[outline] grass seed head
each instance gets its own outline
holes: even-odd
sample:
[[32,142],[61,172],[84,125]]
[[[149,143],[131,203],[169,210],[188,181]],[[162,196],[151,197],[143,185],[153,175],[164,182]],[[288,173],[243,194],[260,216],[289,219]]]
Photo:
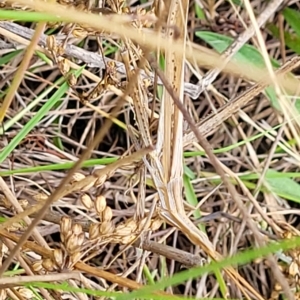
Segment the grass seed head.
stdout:
[[67,76],[67,81],[70,86],[73,87],[77,84],[77,80],[76,76],[72,73],[69,73]]
[[282,286],[277,282],[274,287],[274,291],[281,291],[282,290]]
[[66,240],[65,245],[67,251],[69,255],[71,255],[78,251],[80,251],[85,238],[83,231],[81,234],[77,235],[72,235]]
[[78,238],[77,243],[79,246],[82,246],[84,242],[85,238],[85,234],[86,233],[82,232],[76,237]]
[[7,230],[10,232],[15,232],[23,229],[23,225],[19,223],[16,222],[14,223],[10,226],[7,227]]
[[52,35],[51,35],[47,37],[46,42],[46,48],[54,54],[58,53],[57,52],[58,45],[57,44],[56,38]]
[[96,179],[93,180],[81,189],[82,192],[88,191],[89,190],[95,185]]
[[60,249],[54,249],[53,252],[53,258],[57,266],[61,266],[64,265],[64,259],[65,261],[63,251]]
[[126,227],[130,229],[132,231],[130,232],[134,232],[136,231],[138,226],[137,222],[133,219],[130,219],[129,221],[125,223]]
[[46,271],[51,272],[55,271],[56,269],[55,263],[49,258],[45,258],[44,260],[43,258],[42,265],[43,267]]
[[21,287],[16,289],[17,291],[20,295],[22,297],[25,299],[34,299],[35,296],[33,292],[28,288]]
[[95,207],[96,211],[100,216],[105,209],[106,207],[106,200],[104,196],[100,195],[101,196],[97,196],[95,202]]
[[130,244],[136,237],[135,235],[125,235],[127,236],[122,236],[122,238],[120,238],[120,243],[126,245]]
[[67,238],[69,234],[70,236],[72,225],[72,221],[69,217],[65,217],[65,216],[61,218],[60,225],[60,235],[62,243],[63,241],[64,243]]
[[28,200],[24,199],[20,199],[22,200],[19,200],[19,203],[23,209],[26,209],[27,208],[29,203]]
[[99,237],[100,229],[100,224],[96,223],[92,223],[89,227],[89,239],[92,240],[93,240]]
[[93,185],[96,187],[99,187],[103,185],[107,179],[109,177],[106,175],[101,175],[103,176],[99,176],[95,181]]
[[38,193],[33,196],[34,200],[39,201],[37,202],[45,201],[49,198],[48,197],[45,193]]
[[82,257],[82,253],[79,251],[77,251],[71,255],[70,258],[70,263],[72,266],[78,262],[81,258]]
[[299,267],[296,262],[293,261],[289,266],[288,272],[292,277],[296,277],[296,275],[299,275]]
[[85,207],[89,210],[91,210],[93,208],[94,204],[91,198],[88,194],[83,194],[80,198],[80,200]]
[[73,224],[71,228],[72,232],[74,235],[78,235],[82,233],[83,233],[83,229],[81,225],[77,223],[76,223],[74,224]]
[[86,176],[80,173],[74,173],[72,177],[71,183],[78,182],[86,178]]
[[146,217],[142,219],[141,219],[138,224],[138,231],[142,231],[143,230],[147,228],[145,228],[147,221],[147,217]]
[[162,223],[163,223],[161,219],[155,218],[157,219],[152,220],[151,225],[151,227],[150,225],[152,231],[156,231],[157,230],[161,227]]
[[62,73],[62,74],[66,75],[70,70],[70,65],[68,61],[69,60],[67,60],[63,58],[59,60],[58,61],[58,66],[60,70]]
[[42,271],[43,268],[42,263],[44,261],[40,260],[38,261],[37,261],[32,264],[32,268],[35,272],[39,272]]
[[102,213],[102,221],[109,221],[107,222],[111,221],[113,215],[112,213],[112,209],[109,207],[107,205]]
[[103,221],[100,226],[99,231],[100,229],[100,234],[102,235],[106,235],[113,232],[114,230],[114,228],[113,223],[112,223],[109,221]]
[[125,236],[131,235],[136,229],[136,225],[134,228],[133,223],[131,227],[127,226],[129,225],[125,223],[126,224],[122,224],[116,227],[115,232],[116,235],[124,237]]

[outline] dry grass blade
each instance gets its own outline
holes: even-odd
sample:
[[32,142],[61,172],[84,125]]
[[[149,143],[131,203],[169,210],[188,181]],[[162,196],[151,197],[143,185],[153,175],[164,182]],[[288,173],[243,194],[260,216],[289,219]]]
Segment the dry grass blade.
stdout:
[[[285,6],[294,9],[295,3],[286,3],[277,11],[283,0],[271,0],[266,3],[245,0],[243,7],[231,1],[148,0],[144,1],[109,0],[102,1],[63,0],[19,0],[22,6],[15,7],[2,0],[0,5],[2,13],[17,20],[45,15],[39,26],[48,20],[45,33],[33,30],[35,23],[12,21],[0,22],[0,51],[3,55],[2,90],[15,95],[5,116],[0,144],[6,154],[1,164],[0,193],[0,211],[8,222],[0,224],[0,275],[8,268],[20,265],[22,270],[11,279],[0,280],[0,298],[21,298],[15,284],[39,279],[46,274],[42,281],[67,280],[71,286],[126,294],[131,289],[139,289],[149,282],[148,272],[155,270],[153,281],[172,276],[184,267],[199,265],[207,261],[227,261],[229,257],[243,251],[246,258],[249,247],[263,247],[272,239],[288,238],[298,213],[291,202],[298,199],[299,192],[288,193],[278,182],[298,184],[300,156],[291,138],[296,137],[298,116],[274,109],[276,103],[289,103],[287,94],[295,96],[299,89],[299,77],[287,73],[300,65],[300,58],[288,54],[284,32],[290,24],[285,15]],[[167,287],[169,293],[215,298],[278,299],[280,294],[291,300],[299,282],[298,248],[293,251],[262,256],[239,266],[233,265],[189,280],[184,284],[172,284]],[[23,64],[24,46],[42,53],[31,60],[17,90],[10,87],[17,68]],[[43,299],[66,297],[68,292],[38,289]],[[264,23],[272,18],[276,26],[281,22],[282,40],[278,39]],[[259,67],[271,57],[283,66],[277,70]],[[193,68],[210,69],[198,85],[194,84],[198,77]],[[263,60],[243,50],[250,48],[258,54],[257,48],[264,51]],[[198,99],[199,84],[201,92],[222,70],[222,74]],[[74,299],[87,300],[89,296],[84,291],[72,294]],[[274,214],[290,224],[291,228],[276,222]],[[254,24],[259,44],[254,37],[242,50],[243,43],[254,35]],[[236,40],[221,56],[216,53],[230,44],[232,37]],[[269,90],[275,91],[278,101],[270,96]],[[284,45],[278,50],[273,43],[278,41]],[[1,39],[12,48],[3,49]],[[297,100],[288,109],[299,108]],[[73,277],[73,272],[80,271],[81,277]],[[220,108],[209,114],[214,105]],[[157,292],[164,298],[171,295]]]
[[[122,19],[121,15],[107,17],[103,16],[98,16],[77,11],[74,9],[70,9],[75,13],[76,11],[76,21],[70,15],[70,10],[66,10],[65,6],[56,4],[48,3],[45,5],[44,1],[33,0],[29,2],[26,0],[19,0],[18,3],[37,10],[38,11],[43,11],[59,15],[72,22],[77,22],[94,27],[100,31],[105,30],[109,32],[120,32],[120,26],[123,26],[122,33],[143,45],[152,49],[156,48],[159,43],[162,49],[167,49],[173,47],[178,55],[183,55],[182,50],[180,45],[175,40],[172,46],[167,42],[162,38],[160,38],[155,34],[133,31],[132,28],[124,26],[128,21],[127,17]],[[192,61],[208,67],[216,67],[222,65],[223,60],[221,59],[219,55],[202,47],[200,52],[199,47],[194,45],[191,49],[186,49],[186,57]],[[228,72],[238,75],[243,74],[245,77],[256,81],[259,73],[260,73],[258,68],[254,68],[251,70],[246,69],[245,66],[239,66],[229,63],[232,67],[227,66]],[[186,85],[188,94],[194,98],[198,93],[197,86],[187,83]],[[93,60],[98,60],[86,53],[82,53],[80,59],[92,63]],[[291,79],[285,82],[285,87],[289,87],[293,91],[297,90],[296,83]],[[4,27],[10,30],[14,27],[3,24]],[[75,52],[74,49],[69,49],[70,52]],[[13,0],[9,0],[8,2],[13,2]]]
[[[212,164],[220,175],[224,183],[227,187],[235,202],[243,214],[249,227],[252,231],[258,242],[261,247],[265,244],[259,233],[257,228],[253,223],[246,210],[243,203],[240,200],[233,185],[231,184],[222,168],[222,166],[213,153],[208,142],[198,129],[191,119],[188,113],[181,102],[177,95],[173,91],[171,86],[164,76],[157,68],[157,66],[153,65],[157,70],[157,72],[164,83],[165,87],[169,92],[171,94],[174,101],[182,113],[192,129],[196,136],[200,144],[203,148],[208,156]],[[270,255],[268,255],[269,262],[272,267],[274,275],[279,282],[281,282],[281,286],[285,293],[288,299],[294,299],[292,294],[289,288],[288,281],[287,281],[278,267],[274,258]],[[238,279],[240,283],[246,287],[256,295],[258,295],[256,291],[237,273],[231,268],[226,269],[228,275],[236,282],[244,293],[243,287],[235,280]],[[211,251],[209,255],[216,260],[222,259],[221,258],[218,253]],[[181,215],[177,215],[177,223],[183,222],[182,221]],[[185,221],[186,224],[183,224],[183,228],[187,225],[189,220],[187,217]],[[206,244],[203,248],[203,249],[207,249]],[[245,294],[246,298],[249,295]]]
[[25,72],[28,67],[36,46],[38,43],[39,38],[43,31],[45,27],[45,23],[40,23],[37,27],[32,40],[25,53],[24,58],[17,71],[12,82],[11,87],[8,92],[1,106],[0,115],[0,123],[2,122],[8,109],[19,86]]
[[[171,93],[165,89],[163,95],[158,136],[158,147],[162,144],[162,156],[163,175],[162,182],[165,184],[156,186],[160,193],[161,209],[160,214],[168,223],[178,228],[195,244],[200,246],[212,259],[217,260],[223,259],[221,255],[215,251],[213,246],[205,234],[198,229],[189,219],[186,215],[183,204],[182,195],[182,184],[183,164],[182,160],[183,150],[183,117],[181,112],[178,107],[174,105]],[[167,37],[174,40],[175,34],[174,28],[177,26],[180,32],[180,39],[183,49],[185,49],[186,37],[186,23],[189,1],[179,1],[175,0],[170,2],[167,26]],[[165,59],[166,67],[165,77],[170,81],[172,89],[182,104],[183,98],[183,87],[182,89],[183,75],[184,57],[178,55],[170,48],[166,53]],[[249,299],[251,298],[244,288],[244,287],[258,299],[263,299],[232,267],[225,270],[228,275],[239,287],[244,295]]]
[[[200,84],[196,99],[201,93],[216,79],[218,75],[224,68],[229,62],[232,58],[250,38],[254,35],[255,31],[255,27],[252,23],[242,34],[238,36],[232,44],[222,53],[221,58],[222,63],[220,67],[211,70],[202,78],[198,84]],[[273,14],[278,8],[282,4],[283,0],[274,0],[270,1],[263,11],[257,18],[257,23],[260,28]]]
[[[201,134],[205,137],[215,132],[222,123],[229,118],[250,101],[256,96],[263,91],[264,88],[268,86],[272,81],[268,78],[254,85],[248,90],[243,93],[230,101],[218,109],[215,113],[211,114],[199,122],[197,126]],[[284,78],[286,73],[287,73],[298,67],[300,62],[300,57],[295,57],[288,61],[276,72],[277,78]],[[185,135],[183,143],[185,147],[186,146],[197,140],[193,131],[191,131]]]

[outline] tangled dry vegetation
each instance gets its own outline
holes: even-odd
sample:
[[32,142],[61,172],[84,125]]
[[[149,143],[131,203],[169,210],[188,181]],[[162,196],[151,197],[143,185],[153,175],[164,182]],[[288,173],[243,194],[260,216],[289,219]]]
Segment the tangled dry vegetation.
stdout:
[[[292,200],[281,190],[268,175],[297,173],[299,164],[299,123],[294,103],[299,84],[296,74],[300,58],[286,49],[283,40],[271,38],[266,24],[272,22],[283,27],[281,11],[286,7],[298,7],[296,1],[243,2],[170,0],[160,1],[126,1],[122,0],[90,1],[30,1],[0,1],[2,9],[23,13],[27,11],[42,11],[70,21],[33,23],[0,21],[1,47],[1,113],[2,128],[0,161],[1,215],[3,219],[0,225],[1,249],[1,299],[129,299],[133,298],[178,299],[174,295],[197,298],[278,299],[284,294],[287,299],[299,298],[299,252],[297,248],[248,261],[238,267],[225,266],[222,270],[203,274],[172,285],[165,280],[189,268],[220,261],[247,249],[298,236],[297,224],[298,220],[297,199]],[[239,38],[219,57],[194,33],[199,29]],[[261,52],[267,68],[230,60],[248,40]],[[134,295],[124,294],[159,281],[166,282],[164,291]],[[271,103],[265,90],[269,85],[273,86],[279,105]],[[267,55],[280,61],[281,67],[274,72]],[[285,185],[292,181],[297,191],[297,181],[281,177]],[[199,19],[199,9],[206,18]]]

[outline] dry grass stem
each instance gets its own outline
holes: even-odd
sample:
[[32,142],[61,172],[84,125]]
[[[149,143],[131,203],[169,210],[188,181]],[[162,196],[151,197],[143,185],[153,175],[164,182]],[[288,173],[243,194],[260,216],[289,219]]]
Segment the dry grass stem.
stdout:
[[[41,16],[30,12],[41,12],[48,15],[40,22],[0,21],[0,86],[2,102],[0,113],[0,210],[2,219],[0,225],[0,299],[32,299],[38,295],[42,299],[96,299],[136,297],[143,298],[142,291],[128,293],[154,283],[152,293],[161,298],[173,297],[257,299],[298,299],[300,280],[299,248],[279,252],[252,260],[233,266],[187,280],[182,269],[222,261],[243,251],[275,244],[281,239],[290,239],[300,235],[298,228],[299,179],[299,72],[300,58],[293,42],[298,39],[297,24],[289,19],[299,9],[293,1],[272,0],[267,3],[252,0],[238,1],[169,0],[139,1],[112,0],[102,1],[66,0],[49,1],[34,0],[0,1],[0,15],[15,19]],[[177,272],[184,284],[168,284]],[[164,291],[154,292],[159,281],[167,286]],[[64,284],[55,289],[44,283]],[[76,291],[71,291],[64,288],[65,282]]]

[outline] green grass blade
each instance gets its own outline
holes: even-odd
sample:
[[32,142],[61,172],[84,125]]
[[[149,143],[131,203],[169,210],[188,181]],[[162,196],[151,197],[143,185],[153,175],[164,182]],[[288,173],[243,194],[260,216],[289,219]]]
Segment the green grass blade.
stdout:
[[[76,162],[65,162],[67,163],[51,164],[43,166],[30,167],[26,168],[12,170],[4,171],[0,171],[0,176],[4,177],[5,176],[18,175],[31,173],[40,172],[50,171],[67,170],[73,167],[75,163]],[[87,167],[91,167],[97,165],[106,165],[114,162],[119,158],[104,158],[102,159],[91,159],[86,161],[82,163],[82,168]]]
[[299,23],[300,17],[300,12],[298,11],[287,7],[287,8],[284,9],[282,13],[284,17],[287,22],[295,32],[299,37],[300,35],[300,21]]
[[[280,250],[284,250],[293,249],[300,246],[300,237],[286,240],[276,243],[270,243],[266,246],[259,248],[250,249],[239,253],[232,257],[227,258],[219,262],[212,262],[211,264],[201,267],[194,268],[175,274],[172,278],[168,278],[156,283],[155,285],[147,286],[129,294],[124,294],[117,296],[117,300],[123,300],[139,298],[146,298],[146,295],[150,295],[155,291],[161,290],[167,287],[182,283],[192,278],[196,278],[208,273],[214,272],[222,269],[229,266],[239,265],[248,263],[257,258],[264,257],[269,254],[274,253]],[[148,298],[151,299],[151,296]]]
[[[265,62],[262,56],[258,50],[255,47],[245,44],[234,56],[232,60],[233,62],[247,64],[250,69],[252,65],[261,68],[265,67]],[[220,53],[224,52],[227,48],[229,46],[233,43],[234,39],[224,35],[218,34],[213,32],[201,31],[196,31],[195,35],[203,40],[216,50],[216,51]],[[279,67],[280,65],[276,60],[272,59],[271,62],[274,67]]]
[[[272,192],[286,199],[291,200],[297,203],[300,203],[300,185],[296,182],[290,178],[288,178],[280,176],[281,173],[271,169],[269,169],[266,174],[265,178],[270,187]],[[277,177],[268,177],[271,175],[277,175]]]
[[[4,161],[27,135],[36,125],[50,110],[58,101],[60,101],[62,96],[68,91],[69,87],[67,83],[65,82],[54,94],[41,108],[36,114],[21,130],[10,142],[3,150],[0,154],[0,164]],[[75,72],[75,76],[77,76],[81,73],[82,69],[80,69]]]
[[[285,43],[290,49],[294,51],[298,54],[300,54],[300,37],[294,33],[291,33],[287,31],[284,31],[284,39]],[[273,36],[279,39],[280,37],[279,29],[276,25],[272,24],[270,24],[269,23],[268,28],[271,32]]]

